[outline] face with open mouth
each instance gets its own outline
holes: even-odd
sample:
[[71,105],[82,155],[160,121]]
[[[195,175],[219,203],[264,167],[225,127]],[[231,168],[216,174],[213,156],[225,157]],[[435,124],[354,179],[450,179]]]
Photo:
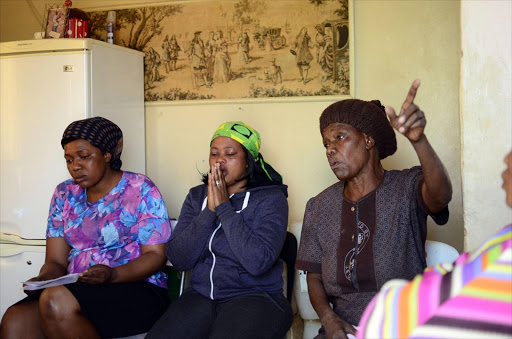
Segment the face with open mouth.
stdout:
[[328,162],[333,172],[340,181],[349,180],[359,175],[369,161],[369,154],[366,144],[367,136],[350,125],[342,123],[330,123],[322,132],[322,136]]

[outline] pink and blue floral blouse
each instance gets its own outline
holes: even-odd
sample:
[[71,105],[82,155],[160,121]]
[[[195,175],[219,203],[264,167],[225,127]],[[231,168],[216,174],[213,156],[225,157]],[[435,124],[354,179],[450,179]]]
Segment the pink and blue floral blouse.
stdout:
[[[141,245],[150,245],[166,243],[170,237],[171,231],[170,222],[164,201],[158,189],[152,181],[144,175],[125,171],[119,183],[104,197],[92,204],[87,201],[86,191],[71,179],[59,184],[55,190],[51,202],[46,237],[64,237],[71,249],[68,259],[68,273],[83,273],[88,267],[98,264],[114,267],[125,264],[141,256]],[[163,288],[167,288],[167,277],[161,270],[145,280]]]

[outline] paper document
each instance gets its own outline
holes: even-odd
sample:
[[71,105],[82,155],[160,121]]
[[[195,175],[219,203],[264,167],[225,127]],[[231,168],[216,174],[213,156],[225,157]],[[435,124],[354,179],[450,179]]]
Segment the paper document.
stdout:
[[62,285],[77,282],[79,275],[78,273],[72,273],[74,274],[69,274],[55,279],[42,281],[27,281],[23,282],[23,290],[34,290],[43,289],[48,287]]

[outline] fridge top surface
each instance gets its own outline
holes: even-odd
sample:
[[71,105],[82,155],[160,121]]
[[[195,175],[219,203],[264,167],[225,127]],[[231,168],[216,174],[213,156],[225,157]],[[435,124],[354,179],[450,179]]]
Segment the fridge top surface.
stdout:
[[65,38],[61,39],[48,39],[34,40],[12,41],[0,43],[0,56],[14,55],[17,54],[49,52],[80,51],[92,50],[96,44],[98,45],[114,49],[118,49],[140,55],[144,55],[144,53],[136,50],[127,48],[93,39],[84,39]]

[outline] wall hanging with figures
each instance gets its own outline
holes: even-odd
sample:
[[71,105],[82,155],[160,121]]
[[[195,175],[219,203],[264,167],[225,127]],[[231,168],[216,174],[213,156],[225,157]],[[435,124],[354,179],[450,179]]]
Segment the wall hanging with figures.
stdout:
[[[156,6],[116,9],[116,44],[145,52],[145,101],[164,101],[218,99],[230,99],[353,95],[353,52],[351,17],[349,0],[225,0],[200,2],[175,1]],[[90,23],[90,37],[106,41],[107,11],[89,11]]]

